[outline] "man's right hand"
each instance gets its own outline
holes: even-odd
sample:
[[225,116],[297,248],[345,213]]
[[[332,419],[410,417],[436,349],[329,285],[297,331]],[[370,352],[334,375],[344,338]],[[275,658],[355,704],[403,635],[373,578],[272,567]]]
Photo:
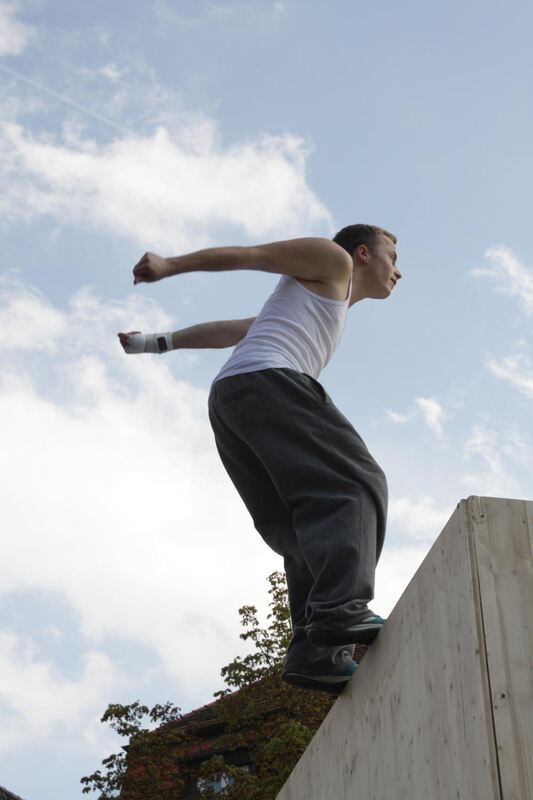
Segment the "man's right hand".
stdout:
[[142,257],[133,269],[134,280],[134,284],[145,282],[154,282],[170,275],[168,260],[148,251]]
[[129,342],[129,337],[137,334],[142,333],[139,331],[133,331],[126,333],[122,332],[118,333],[118,337],[123,348],[124,348],[125,352],[129,352],[128,348]]

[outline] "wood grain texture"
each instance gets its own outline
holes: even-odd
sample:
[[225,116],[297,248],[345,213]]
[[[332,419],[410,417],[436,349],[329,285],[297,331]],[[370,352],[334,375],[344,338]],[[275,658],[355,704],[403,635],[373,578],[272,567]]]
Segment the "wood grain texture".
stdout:
[[333,707],[278,796],[278,800],[472,800],[533,800],[531,777],[533,745],[531,734],[533,723],[530,628],[533,617],[531,534],[533,527],[533,502],[472,497],[462,500],[405,591],[347,688]]
[[533,796],[533,508],[533,502],[484,497],[469,499],[470,509],[467,519],[472,531],[478,569],[482,620],[484,629],[490,688],[490,699],[497,751],[497,760],[503,800],[531,800]]

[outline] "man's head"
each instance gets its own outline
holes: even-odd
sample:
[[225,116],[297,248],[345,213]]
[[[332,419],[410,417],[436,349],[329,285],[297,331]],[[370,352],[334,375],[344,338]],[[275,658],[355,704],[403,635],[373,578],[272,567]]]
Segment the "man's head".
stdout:
[[397,239],[395,235],[384,229],[374,225],[354,224],[341,229],[332,240],[345,249],[352,258],[354,267],[351,301],[350,305],[364,298],[384,299],[389,296],[395,284],[402,277],[396,266],[396,245]]
[[343,228],[333,237],[333,241],[342,247],[353,257],[356,249],[362,245],[366,246],[370,252],[374,254],[377,247],[380,236],[387,236],[395,245],[398,237],[384,229],[374,225],[362,224],[353,224]]

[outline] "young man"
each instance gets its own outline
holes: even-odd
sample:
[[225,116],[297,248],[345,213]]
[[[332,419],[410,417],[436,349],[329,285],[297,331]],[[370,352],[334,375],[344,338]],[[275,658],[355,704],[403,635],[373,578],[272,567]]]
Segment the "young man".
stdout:
[[166,334],[119,333],[121,343],[127,353],[158,352],[184,347],[236,347],[212,383],[209,398],[209,415],[221,460],[265,542],[284,559],[293,632],[283,668],[283,679],[295,685],[340,693],[358,665],[353,659],[355,644],[371,642],[386,621],[367,607],[374,594],[374,577],[385,534],[388,494],[385,476],[348,420],[339,412],[317,378],[334,353],[344,329],[348,307],[365,298],[386,299],[401,276],[396,265],[396,236],[374,225],[352,225],[342,229],[333,239],[303,238],[251,247],[211,248],[175,258],[163,258],[147,252],[133,269],[135,284],[194,271],[249,269],[282,274],[278,284],[256,318],[207,323]]

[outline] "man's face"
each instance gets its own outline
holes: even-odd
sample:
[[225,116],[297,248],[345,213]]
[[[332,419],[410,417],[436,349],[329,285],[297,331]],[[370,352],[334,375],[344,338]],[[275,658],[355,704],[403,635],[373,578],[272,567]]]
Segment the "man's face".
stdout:
[[365,293],[366,298],[383,299],[389,296],[401,275],[396,265],[397,256],[395,244],[391,239],[383,234],[379,234],[377,240],[374,253],[364,246],[360,246],[354,255],[354,260],[356,269],[362,270]]

